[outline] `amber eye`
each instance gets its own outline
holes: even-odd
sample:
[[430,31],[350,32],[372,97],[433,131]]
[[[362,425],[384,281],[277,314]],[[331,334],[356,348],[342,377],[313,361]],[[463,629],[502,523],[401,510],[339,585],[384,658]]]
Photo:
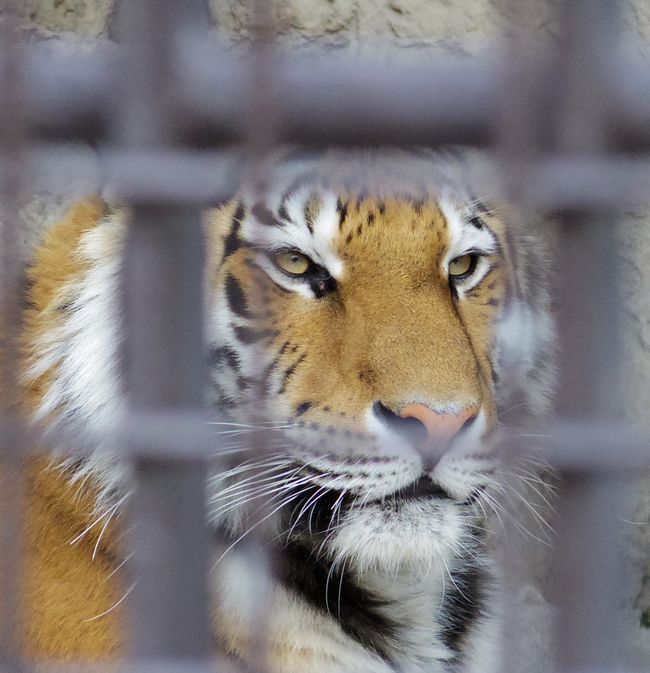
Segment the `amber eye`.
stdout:
[[451,279],[459,280],[472,274],[476,267],[477,261],[477,255],[473,253],[469,253],[455,258],[449,263],[448,274]]
[[298,276],[304,275],[310,268],[312,264],[310,258],[299,252],[291,250],[284,250],[276,253],[271,257],[278,268],[289,275]]

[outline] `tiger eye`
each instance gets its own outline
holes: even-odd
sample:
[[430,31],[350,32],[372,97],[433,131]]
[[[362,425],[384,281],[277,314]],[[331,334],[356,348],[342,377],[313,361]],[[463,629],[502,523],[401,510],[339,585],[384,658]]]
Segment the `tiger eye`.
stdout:
[[470,273],[475,263],[475,256],[471,254],[465,254],[450,261],[448,272],[450,277],[459,277]]
[[297,276],[304,275],[309,269],[311,265],[311,260],[306,256],[296,251],[284,251],[277,253],[274,257],[274,262],[281,270],[288,274]]

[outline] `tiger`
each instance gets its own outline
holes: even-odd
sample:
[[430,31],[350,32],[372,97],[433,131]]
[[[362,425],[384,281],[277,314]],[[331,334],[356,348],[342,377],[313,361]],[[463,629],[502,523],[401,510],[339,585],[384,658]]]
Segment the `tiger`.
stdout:
[[[232,199],[205,212],[206,397],[214,416],[214,452],[207,489],[206,522],[216,543],[210,581],[215,656],[252,666],[259,603],[257,567],[244,542],[262,515],[270,554],[266,664],[271,673],[352,673],[498,671],[503,615],[500,599],[500,571],[489,541],[494,524],[488,510],[501,499],[503,467],[496,452],[504,414],[515,402],[531,416],[546,413],[553,391],[553,325],[547,255],[542,243],[508,213],[507,204],[480,199],[467,156],[450,150],[331,151],[320,155],[293,149],[274,157],[267,186],[262,192],[251,178]],[[44,428],[85,428],[78,445],[61,455],[31,462],[28,471],[27,649],[31,658],[112,659],[125,653],[123,517],[131,476],[106,439],[128,406],[120,366],[122,347],[118,283],[129,208],[95,196],[75,205],[61,222],[47,231],[28,268],[22,344],[22,393],[31,419]]]

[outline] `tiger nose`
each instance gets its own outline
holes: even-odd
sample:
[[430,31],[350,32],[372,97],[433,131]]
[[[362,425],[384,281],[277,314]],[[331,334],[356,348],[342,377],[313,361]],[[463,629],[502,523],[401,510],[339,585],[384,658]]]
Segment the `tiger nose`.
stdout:
[[430,471],[451,445],[453,441],[462,432],[468,429],[479,413],[479,406],[471,405],[455,413],[449,412],[437,412],[422,404],[410,404],[403,408],[398,415],[378,401],[373,405],[374,414],[394,431],[407,438],[422,456],[425,471]]
[[463,431],[467,430],[476,418],[479,411],[478,406],[470,406],[456,413],[448,412],[437,412],[422,404],[411,404],[403,408],[400,414],[401,419],[415,419],[426,429],[426,441],[417,447],[422,455],[425,470],[430,471],[450,446],[453,440]]

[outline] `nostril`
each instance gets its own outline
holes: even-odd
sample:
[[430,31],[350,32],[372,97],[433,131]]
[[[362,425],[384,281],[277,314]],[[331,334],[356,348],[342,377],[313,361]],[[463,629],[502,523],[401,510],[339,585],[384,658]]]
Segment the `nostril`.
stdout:
[[401,412],[401,416],[407,418],[415,418],[423,424],[431,440],[444,446],[450,444],[452,440],[468,430],[478,415],[479,410],[478,406],[469,406],[457,412],[439,412],[421,404],[415,403],[406,406]]
[[426,442],[428,435],[428,431],[424,423],[420,420],[414,417],[404,417],[397,414],[392,411],[380,402],[374,402],[372,410],[376,417],[391,430],[404,437],[416,448]]
[[476,413],[467,418],[465,421],[456,433],[455,437],[458,437],[470,429],[470,426],[474,423],[476,419],[478,414]]

